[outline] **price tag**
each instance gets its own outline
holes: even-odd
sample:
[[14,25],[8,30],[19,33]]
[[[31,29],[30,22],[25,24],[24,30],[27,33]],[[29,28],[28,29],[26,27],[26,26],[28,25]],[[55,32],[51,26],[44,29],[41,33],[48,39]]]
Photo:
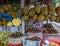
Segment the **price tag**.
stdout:
[[10,31],[14,32],[18,31],[18,27],[13,27],[15,26],[11,27],[10,26]]

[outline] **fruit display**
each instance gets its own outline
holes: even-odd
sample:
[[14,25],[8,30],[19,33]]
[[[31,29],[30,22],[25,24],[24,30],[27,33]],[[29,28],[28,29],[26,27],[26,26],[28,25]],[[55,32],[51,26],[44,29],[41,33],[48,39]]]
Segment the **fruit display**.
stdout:
[[17,26],[21,25],[21,20],[18,18],[16,18],[12,20],[12,24],[15,26]]
[[27,6],[25,6],[23,10],[24,10],[24,14],[28,14],[29,10],[29,7]]
[[60,15],[60,7],[57,7],[55,11],[56,11],[57,15]]
[[56,22],[60,22],[60,17],[58,16],[56,16]]
[[48,11],[49,14],[52,15],[55,13],[55,9],[53,5],[52,7],[50,4]]
[[56,16],[52,15],[51,17],[50,15],[50,20],[52,21],[56,21]]
[[29,12],[29,16],[32,17],[36,14],[35,13],[34,9],[31,9]]
[[31,38],[27,38],[24,40],[29,40],[36,41],[40,41],[42,39],[38,38],[40,37],[34,36]]
[[22,37],[24,35],[20,32],[13,32],[11,35],[10,33],[8,37],[15,38]]
[[26,33],[37,33],[42,32],[40,30],[35,27],[29,26],[28,26],[26,30]]
[[39,15],[38,18],[38,22],[43,22],[45,20],[45,16],[43,15]]
[[8,37],[7,39],[8,35],[8,32],[0,32],[0,43],[1,43],[5,46],[9,45],[8,44]]
[[39,14],[41,12],[41,8],[37,6],[35,6],[35,10],[36,14]]
[[44,30],[43,32],[49,34],[58,34],[58,31],[55,29],[54,28],[51,24],[46,24],[43,26]]

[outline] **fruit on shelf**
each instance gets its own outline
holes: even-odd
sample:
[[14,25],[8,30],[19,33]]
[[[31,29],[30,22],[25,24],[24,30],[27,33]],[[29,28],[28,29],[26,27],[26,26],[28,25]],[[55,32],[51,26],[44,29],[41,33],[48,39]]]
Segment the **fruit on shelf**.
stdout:
[[40,13],[41,9],[40,7],[36,6],[35,9],[35,11],[38,15]]
[[50,20],[52,21],[56,21],[56,16],[52,15],[51,17],[50,15]]
[[38,37],[36,36],[35,36],[31,38],[26,38],[26,40],[38,41],[42,40]]
[[48,12],[45,6],[44,8],[43,6],[42,10],[41,10],[43,15],[48,15]]
[[38,22],[43,22],[45,20],[45,16],[43,15],[39,15],[38,18]]
[[49,34],[57,34],[59,32],[55,29],[54,28],[51,24],[46,24],[43,26],[44,30],[43,32]]
[[25,6],[23,12],[24,10],[24,14],[28,14],[29,10],[29,7],[27,6]]
[[60,17],[58,16],[56,16],[56,22],[60,22]]
[[52,15],[55,13],[55,7],[50,5],[48,11],[49,14]]
[[16,18],[12,20],[13,25],[16,26],[20,26],[22,22],[21,21],[19,18]]
[[29,16],[28,15],[24,15],[23,18],[26,22],[27,21],[29,20]]
[[58,15],[60,15],[60,6],[55,9],[57,10],[55,10]]
[[13,26],[12,22],[11,21],[7,23],[7,26]]
[[35,13],[34,9],[30,9],[29,14],[30,17],[32,17],[36,14]]
[[14,38],[22,37],[24,35],[20,32],[15,32],[11,34],[8,36]]
[[9,11],[11,7],[9,4],[8,4],[4,5],[4,7],[5,11]]
[[35,27],[28,26],[26,30],[26,33],[36,33],[39,32],[37,33],[42,32],[40,30]]

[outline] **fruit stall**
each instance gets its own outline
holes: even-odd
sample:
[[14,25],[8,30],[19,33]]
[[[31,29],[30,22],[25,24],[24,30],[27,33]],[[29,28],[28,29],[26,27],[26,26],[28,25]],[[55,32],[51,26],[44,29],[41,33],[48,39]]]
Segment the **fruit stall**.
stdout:
[[58,0],[59,1],[55,0],[0,0],[0,46],[60,46],[60,40],[59,42],[60,38],[60,1]]

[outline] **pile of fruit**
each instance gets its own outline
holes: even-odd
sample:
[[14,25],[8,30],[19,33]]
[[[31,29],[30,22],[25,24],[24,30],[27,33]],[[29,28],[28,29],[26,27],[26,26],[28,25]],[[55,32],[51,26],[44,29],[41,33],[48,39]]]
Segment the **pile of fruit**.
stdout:
[[22,37],[24,35],[20,32],[15,32],[11,34],[9,34],[9,37],[14,38]]
[[29,40],[36,41],[40,41],[41,39],[36,36],[35,36],[31,38],[27,38],[24,40]]
[[57,34],[59,32],[55,29],[54,28],[51,24],[46,24],[42,27],[44,28],[44,33],[51,34]]
[[8,44],[8,34],[10,34],[10,32],[0,32],[0,43],[1,43],[5,46],[9,45]]
[[28,28],[27,26],[26,33],[37,33],[42,32],[40,30],[35,27],[29,26]]

